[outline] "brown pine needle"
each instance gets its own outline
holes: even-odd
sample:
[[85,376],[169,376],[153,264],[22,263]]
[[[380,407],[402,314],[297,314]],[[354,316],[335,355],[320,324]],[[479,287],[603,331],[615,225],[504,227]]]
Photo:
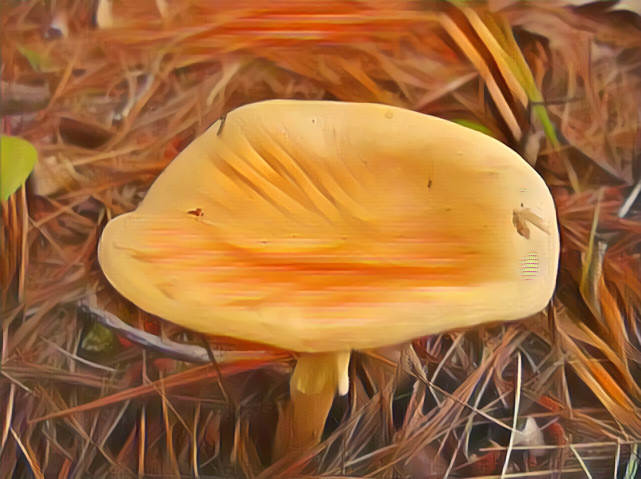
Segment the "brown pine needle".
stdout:
[[33,451],[31,451],[29,447],[24,445],[15,431],[11,427],[10,431],[12,435],[25,457],[28,462],[31,469],[32,474],[38,479],[45,479],[41,469],[39,465],[35,460],[33,456]]
[[[164,379],[125,390],[114,394],[91,402],[86,404],[55,412],[29,420],[30,423],[35,423],[91,410],[127,400],[138,398],[144,395],[159,391],[161,381],[164,388],[169,389],[176,387],[183,386],[208,379],[215,378],[217,374],[216,368],[211,365],[205,365],[188,370],[184,372],[175,374]],[[266,357],[264,361],[249,360],[241,361],[232,365],[220,365],[220,371],[226,375],[230,375],[249,370],[255,367],[260,366],[270,359],[274,361],[282,359],[282,355],[275,354],[270,358]]]

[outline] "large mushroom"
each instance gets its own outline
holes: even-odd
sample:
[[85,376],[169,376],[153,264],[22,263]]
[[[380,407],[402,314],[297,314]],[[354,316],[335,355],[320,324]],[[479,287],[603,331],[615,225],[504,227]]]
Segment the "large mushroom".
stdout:
[[446,330],[526,317],[544,309],[553,292],[560,244],[553,201],[544,180],[512,150],[488,136],[441,119],[385,105],[329,102],[275,100],[246,105],[231,112],[186,148],[157,179],[138,208],[107,223],[99,245],[99,261],[108,280],[124,296],[144,310],[197,332],[239,338],[297,352],[299,358],[290,382],[291,401],[281,419],[276,455],[319,440],[335,392],[346,393],[350,351],[396,344]]

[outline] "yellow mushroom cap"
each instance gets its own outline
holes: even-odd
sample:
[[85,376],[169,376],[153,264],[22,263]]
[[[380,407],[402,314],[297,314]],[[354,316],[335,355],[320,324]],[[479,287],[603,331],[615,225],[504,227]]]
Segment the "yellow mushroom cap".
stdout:
[[385,105],[310,101],[276,100],[246,105],[231,112],[186,148],[157,179],[138,208],[109,222],[99,244],[99,261],[108,280],[123,295],[142,309],[185,327],[208,334],[234,337],[295,351],[318,352],[380,347],[451,329],[526,317],[543,309],[554,291],[560,243],[553,200],[543,180],[518,154],[486,135],[441,119]]

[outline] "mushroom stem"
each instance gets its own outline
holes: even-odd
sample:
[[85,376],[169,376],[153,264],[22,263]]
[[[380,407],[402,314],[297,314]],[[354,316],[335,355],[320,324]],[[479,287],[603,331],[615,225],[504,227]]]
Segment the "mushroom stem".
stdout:
[[320,442],[321,437],[327,417],[337,390],[342,395],[347,393],[349,385],[348,376],[348,368],[350,356],[350,351],[340,351],[338,352],[312,353],[300,354],[290,382],[290,401],[286,406],[279,420],[274,448],[274,458],[277,459],[297,449],[311,446]]

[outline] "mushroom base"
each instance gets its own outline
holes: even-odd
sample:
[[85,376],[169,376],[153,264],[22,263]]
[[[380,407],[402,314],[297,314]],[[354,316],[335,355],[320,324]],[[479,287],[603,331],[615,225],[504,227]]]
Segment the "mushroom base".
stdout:
[[340,395],[346,394],[348,389],[348,368],[350,356],[350,351],[318,353],[300,354],[290,382],[290,400],[282,412],[277,428],[273,455],[274,459],[278,459],[291,452],[318,444],[321,438],[325,423],[337,389]]

